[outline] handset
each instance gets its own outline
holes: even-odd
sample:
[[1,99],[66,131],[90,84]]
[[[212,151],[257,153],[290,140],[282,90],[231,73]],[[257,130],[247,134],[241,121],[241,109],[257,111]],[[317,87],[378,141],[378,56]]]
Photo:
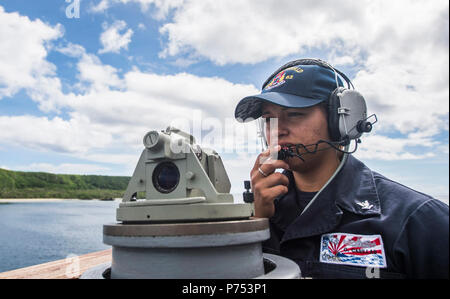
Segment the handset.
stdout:
[[277,159],[280,160],[285,160],[290,157],[292,157],[294,156],[292,151],[289,147],[285,146],[283,146],[278,153]]

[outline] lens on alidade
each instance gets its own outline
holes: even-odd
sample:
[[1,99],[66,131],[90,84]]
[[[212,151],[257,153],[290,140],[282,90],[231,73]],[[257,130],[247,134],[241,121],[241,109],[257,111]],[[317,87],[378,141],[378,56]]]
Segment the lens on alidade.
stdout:
[[157,165],[153,172],[152,179],[154,187],[161,193],[169,193],[176,189],[179,182],[180,176],[179,170],[175,164],[171,162],[162,162]]

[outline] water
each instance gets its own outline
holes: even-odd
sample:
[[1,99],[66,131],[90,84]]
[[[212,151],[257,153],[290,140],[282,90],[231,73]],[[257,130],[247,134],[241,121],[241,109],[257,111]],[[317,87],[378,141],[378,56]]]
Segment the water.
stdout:
[[[102,236],[103,223],[115,223],[115,211],[121,201],[100,201],[63,200],[55,202],[0,203],[0,272],[11,270],[66,258],[72,254],[79,255],[111,248],[102,243]],[[440,199],[448,204],[448,196]],[[241,202],[239,196],[235,196],[235,202]]]
[[119,201],[99,201],[63,200],[65,201],[51,202],[9,203],[5,204],[0,203],[0,272],[34,265],[65,258],[72,254],[79,255],[110,248],[111,247],[102,243],[102,236],[103,223],[115,223],[115,211],[119,204]]

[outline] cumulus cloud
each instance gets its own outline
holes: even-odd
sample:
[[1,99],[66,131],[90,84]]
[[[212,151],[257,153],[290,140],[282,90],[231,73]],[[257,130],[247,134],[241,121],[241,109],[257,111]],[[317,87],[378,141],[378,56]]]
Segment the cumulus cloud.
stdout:
[[123,86],[123,82],[119,77],[117,73],[117,69],[109,65],[102,64],[100,60],[95,55],[87,54],[82,56],[81,60],[78,62],[77,66],[79,73],[78,78],[79,76],[80,81],[85,82],[91,85],[93,89],[100,90],[107,89],[112,87],[119,88]]
[[135,3],[140,5],[142,11],[147,12],[152,5],[156,8],[156,11],[152,12],[154,18],[159,20],[165,18],[169,12],[171,10],[182,5],[185,0],[102,0],[96,4],[92,4],[89,10],[94,13],[100,13],[104,12],[112,6],[112,5],[119,4]]
[[[389,1],[341,1],[338,6],[332,1],[295,1],[283,0],[279,1],[267,0],[240,1],[211,0],[207,1],[186,1],[183,6],[177,8],[172,21],[162,26],[161,32],[168,35],[169,42],[164,54],[175,55],[182,52],[184,48],[189,48],[220,64],[237,62],[242,63],[256,63],[275,57],[283,57],[293,54],[300,54],[311,47],[326,47],[330,51],[340,51],[339,55],[344,57],[344,52],[350,54],[343,63],[349,63],[364,57],[356,57],[349,61],[349,58],[358,54],[363,55],[367,51],[383,51],[388,43],[403,44],[403,49],[410,48],[410,44],[404,44],[404,40],[413,41],[416,47],[419,39],[424,38],[448,48],[448,28],[448,3],[444,1],[397,1],[393,3]],[[408,56],[392,53],[408,60]],[[421,48],[414,47],[414,52],[420,52]],[[432,27],[435,34],[428,34]]]
[[[337,5],[331,1],[294,1],[284,0],[216,1],[186,1],[182,7],[176,10],[172,21],[162,26],[160,32],[167,35],[168,41],[166,49],[160,54],[164,57],[175,55],[192,50],[220,65],[228,63],[255,63],[276,57],[283,57],[294,54],[300,54],[312,47],[327,46],[345,36],[347,40],[356,40],[355,32],[348,31],[354,22],[362,18],[355,19],[359,14],[359,5],[349,1],[341,2]],[[348,18],[343,16],[353,16]]]
[[[199,61],[200,56],[220,65],[238,63],[253,64],[294,55],[302,56],[314,50],[326,50],[326,59],[338,66],[346,66],[354,71],[353,81],[366,98],[370,113],[377,113],[381,122],[377,124],[380,134],[398,132],[411,136],[435,136],[448,128],[449,97],[448,78],[448,35],[448,1],[375,1],[364,0],[356,2],[349,0],[337,4],[330,0],[314,1],[266,0],[235,1],[217,0],[193,1],[169,1],[135,0],[147,8],[151,4],[166,17],[171,10],[174,16],[160,27],[160,33],[168,38],[160,54],[162,58],[175,57],[175,65],[188,66]],[[109,4],[131,2],[123,0],[109,0]]]
[[[220,65],[237,63],[250,64],[259,63],[270,59],[296,55],[301,56],[315,50],[326,50],[326,59],[338,66],[346,66],[354,71],[353,82],[366,98],[370,113],[377,113],[380,121],[377,125],[379,134],[398,132],[411,138],[435,136],[448,129],[449,93],[448,83],[449,19],[447,1],[375,1],[364,0],[356,2],[350,0],[342,1],[338,5],[332,0],[313,1],[267,0],[234,1],[218,0],[191,1],[169,1],[133,0],[147,8],[151,4],[166,17],[171,10],[174,16],[160,27],[160,32],[168,38],[160,54],[162,58],[175,57],[175,65],[187,66],[198,61],[200,56]],[[111,0],[104,3],[128,3],[128,0]]]
[[131,41],[131,38],[133,34],[133,30],[131,29],[126,30],[127,26],[126,21],[119,20],[114,22],[109,28],[106,23],[103,26],[105,31],[101,34],[100,39],[101,44],[104,47],[97,52],[100,54],[111,52],[114,53],[119,53],[121,49],[128,50],[128,45]]
[[[123,82],[119,77],[117,69],[109,65],[104,65],[96,55],[87,53],[83,46],[70,43],[63,47],[56,48],[56,51],[71,57],[78,58],[76,66],[78,72],[77,77],[80,82],[76,86],[81,93],[91,89],[96,90],[103,90],[111,88],[115,88],[117,89],[123,87]],[[80,84],[84,82],[84,85]]]
[[[164,58],[173,57],[180,59],[187,55],[206,58],[219,65],[239,63],[252,64],[293,55],[302,56],[318,50],[326,50],[326,59],[338,66],[345,66],[354,71],[353,82],[366,98],[370,113],[378,113],[378,134],[391,134],[397,132],[409,138],[422,138],[435,136],[448,129],[449,98],[448,75],[449,28],[448,1],[358,1],[341,1],[338,5],[332,0],[312,1],[267,0],[233,1],[220,0],[200,1],[187,0],[182,7],[174,9],[173,19],[161,26],[160,32],[167,37],[167,43],[160,56]],[[395,157],[407,159],[417,157],[406,153]]]
[[[407,5],[403,2],[342,2],[337,6],[329,1],[189,1],[101,0],[96,7],[99,13],[114,4],[131,2],[141,4],[145,13],[153,5],[156,9],[155,18],[164,19],[173,11],[173,18],[161,26],[161,33],[168,37],[160,56],[176,58],[179,65],[188,65],[201,56],[219,65],[235,63],[251,64],[292,55],[301,55],[313,49],[327,49],[328,59],[339,66],[344,65],[355,71],[354,84],[365,95],[370,111],[378,114],[379,122],[376,126],[376,134],[368,135],[357,153],[358,157],[385,160],[416,159],[433,156],[430,144],[448,154],[448,146],[432,139],[448,128],[448,4],[441,1],[414,1]],[[0,116],[0,139],[3,144],[12,144],[34,149],[68,153],[89,161],[134,165],[142,145],[142,137],[149,129],[164,129],[172,120],[193,119],[199,112],[204,122],[201,133],[210,133],[207,119],[219,119],[225,128],[224,120],[233,115],[235,105],[241,97],[259,92],[254,86],[234,83],[219,77],[202,77],[187,73],[166,75],[140,71],[137,67],[121,75],[115,67],[103,63],[99,57],[86,51],[82,46],[70,43],[55,50],[76,59],[77,92],[62,94],[60,81],[56,74],[56,67],[45,59],[52,43],[63,35],[61,25],[51,26],[39,20],[32,21],[15,13],[8,14],[0,6],[0,39],[11,41],[0,45],[0,97],[9,96],[24,88],[32,99],[39,102],[41,110],[48,111],[61,107],[66,108],[68,117]],[[107,28],[102,49],[98,53],[119,52],[129,44],[132,34],[123,21],[117,21]],[[247,176],[254,161],[252,154],[240,152],[237,158],[225,157],[226,167],[233,170],[233,182],[240,182]],[[233,146],[241,150],[250,145],[244,140],[235,145],[236,135],[242,131],[255,132],[254,128],[235,123],[227,133],[219,132],[226,149]],[[394,132],[401,135],[395,138],[383,136]],[[414,152],[415,147],[422,147],[422,153]]]
[[[368,159],[389,161],[404,160],[417,160],[425,158],[430,158],[436,156],[435,147],[438,143],[426,138],[392,138],[380,135],[369,135],[363,139],[363,143],[355,154],[356,157],[363,159]],[[420,148],[420,153],[414,153],[413,148]]]
[[112,138],[111,133],[99,129],[98,125],[90,122],[90,120],[82,116],[68,120],[57,117],[52,118],[24,115],[22,116],[0,116],[0,138],[3,143],[43,151],[51,151],[63,153],[82,153],[94,148],[103,148],[111,143]]
[[[197,134],[212,129],[207,127],[208,120],[214,119],[219,126],[225,122],[226,118],[231,120],[237,100],[250,93],[255,93],[256,89],[251,85],[234,84],[221,78],[199,77],[191,74],[181,73],[174,75],[160,75],[144,72],[136,69],[126,73],[122,79],[123,85],[120,90],[92,88],[84,93],[72,96],[66,105],[73,111],[69,113],[73,119],[77,119],[82,116],[87,118],[115,136],[115,142],[123,145],[143,147],[141,141],[144,134],[151,129],[163,129],[170,125],[174,125],[194,133],[194,121],[204,122],[199,124]],[[234,121],[233,129],[226,131],[234,135],[234,129],[243,131]],[[222,138],[226,136],[225,129],[222,125],[219,129]],[[98,82],[93,82],[94,87]]]
[[110,5],[110,1],[108,0],[102,0],[96,4],[91,4],[89,11],[94,13],[98,13],[103,12],[108,9]]
[[54,105],[62,95],[61,88],[61,83],[59,79],[56,75],[56,67],[53,63],[48,62],[46,58],[52,46],[52,42],[60,38],[63,34],[63,29],[61,25],[52,26],[45,23],[38,19],[32,20],[25,16],[22,16],[17,13],[7,13],[1,5],[0,8],[0,40],[8,42],[0,42],[0,100],[4,97],[11,97],[22,89],[25,89],[29,96],[34,100],[40,102],[40,108],[45,111],[49,111],[56,108]]
[[[7,128],[0,133],[0,137],[4,143],[18,145],[41,150],[45,149],[65,153],[71,153],[86,160],[99,159],[103,161],[113,158],[111,163],[130,161],[130,152],[142,147],[142,136],[151,129],[162,129],[174,122],[188,124],[187,129],[192,131],[194,118],[198,116],[206,121],[204,127],[200,124],[199,132],[205,134],[209,129],[208,120],[215,119],[223,122],[225,118],[231,118],[237,101],[245,95],[258,92],[252,85],[235,84],[218,77],[201,77],[186,73],[180,73],[172,75],[161,75],[153,73],[143,72],[136,67],[119,77],[117,69],[104,63],[95,55],[86,52],[85,48],[80,45],[70,43],[65,46],[60,46],[54,50],[77,59],[75,66],[78,80],[76,92],[62,95],[54,104],[65,108],[69,119],[26,116],[1,117],[1,127]],[[130,150],[118,155],[112,155],[107,151],[95,154],[89,151],[106,147],[119,149],[127,146]],[[233,139],[234,130],[243,130],[233,126],[229,137],[225,131],[219,133],[221,138]],[[32,130],[12,129],[21,122],[23,128],[33,126]],[[235,145],[225,141],[224,146],[228,144]]]
[[[168,44],[162,55],[175,55],[187,50],[192,50],[219,64],[232,63],[255,63],[276,57],[283,57],[293,54],[301,54],[311,48],[326,48],[332,57],[338,50],[340,58],[337,63],[352,63],[362,59],[367,51],[382,50],[389,43],[402,43],[396,38],[405,39],[416,42],[434,25],[438,25],[434,34],[427,36],[446,47],[442,39],[445,35],[446,16],[448,21],[448,5],[446,1],[437,1],[430,3],[426,1],[379,1],[375,2],[367,0],[355,2],[350,0],[342,1],[337,6],[334,1],[328,0],[317,1],[263,0],[236,1],[216,0],[195,1],[186,0],[182,6],[175,6],[173,20],[161,26],[161,32],[168,36]],[[416,53],[421,49],[415,48]]]

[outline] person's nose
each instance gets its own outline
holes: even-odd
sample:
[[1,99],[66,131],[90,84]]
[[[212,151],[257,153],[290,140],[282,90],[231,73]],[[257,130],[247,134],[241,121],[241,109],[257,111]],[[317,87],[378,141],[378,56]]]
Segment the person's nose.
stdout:
[[286,122],[282,117],[279,121],[278,126],[278,138],[280,139],[288,135],[289,132],[288,127]]
[[270,127],[271,127],[271,132],[272,136],[277,136],[278,138],[279,139],[283,137],[286,137],[289,133],[288,125],[286,119],[282,116],[280,116],[271,120],[272,124]]

